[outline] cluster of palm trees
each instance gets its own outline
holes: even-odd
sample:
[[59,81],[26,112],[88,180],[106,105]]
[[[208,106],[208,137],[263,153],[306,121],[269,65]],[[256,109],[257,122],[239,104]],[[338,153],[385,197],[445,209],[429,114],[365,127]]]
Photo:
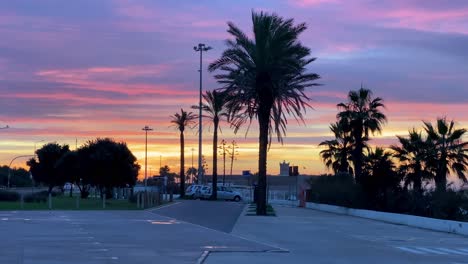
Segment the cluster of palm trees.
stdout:
[[[251,38],[230,21],[227,32],[232,36],[226,42],[227,47],[219,58],[209,65],[209,72],[216,72],[214,76],[221,88],[205,93],[202,109],[205,114],[213,123],[214,128],[213,145],[213,198],[216,199],[217,172],[217,151],[219,122],[224,117],[236,133],[245,125],[248,131],[253,122],[257,120],[259,132],[258,186],[257,215],[266,215],[266,194],[267,152],[274,134],[281,143],[286,132],[287,117],[291,116],[299,121],[303,121],[303,115],[310,106],[306,89],[320,84],[316,83],[320,76],[307,70],[315,59],[311,55],[310,49],[306,47],[299,41],[299,37],[307,28],[304,23],[295,24],[293,19],[285,19],[274,14],[252,12],[253,33]],[[383,101],[380,97],[373,98],[371,90],[362,88],[357,91],[350,91],[347,102],[338,104],[340,111],[337,116],[337,122],[330,127],[336,138],[319,144],[328,147],[320,153],[326,165],[337,173],[354,175],[358,183],[362,183],[368,174],[382,174],[382,171],[395,171],[395,163],[390,159],[401,156],[399,169],[406,172],[408,181],[415,184],[414,177],[428,178],[425,173],[420,173],[409,158],[423,159],[422,169],[431,173],[440,185],[444,184],[447,171],[454,169],[463,180],[466,167],[466,144],[458,142],[466,130],[453,130],[453,123],[447,124],[445,120],[439,120],[437,130],[426,124],[427,137],[434,145],[431,156],[438,161],[434,164],[426,159],[428,154],[418,148],[414,151],[403,146],[399,156],[379,148],[371,152],[368,143],[372,134],[381,132],[387,119],[381,110],[384,106]],[[197,116],[182,109],[180,114],[174,115],[172,122],[178,127],[181,137],[181,194],[184,195],[184,152],[183,135],[185,127],[194,123]],[[411,154],[404,153],[411,150]]]
[[[309,99],[306,93],[307,88],[318,85],[315,81],[320,78],[318,74],[307,72],[306,67],[316,59],[310,56],[310,49],[302,45],[298,39],[300,34],[305,31],[307,27],[304,23],[294,24],[293,19],[284,19],[275,14],[252,12],[253,38],[250,38],[235,25],[229,22],[227,32],[233,37],[226,41],[227,49],[222,53],[221,57],[209,65],[209,71],[213,72],[218,71],[214,76],[221,87],[204,95],[205,103],[201,108],[213,122],[214,126],[213,149],[213,188],[217,183],[217,132],[220,118],[225,117],[236,133],[245,125],[249,127],[256,118],[258,122],[259,130],[259,153],[257,214],[266,216],[266,197],[267,151],[274,133],[280,143],[285,135],[288,114],[301,121],[305,110],[310,107],[308,103]],[[195,115],[187,113],[174,116],[172,122],[178,125],[193,121]],[[181,141],[181,166],[183,158],[183,149]],[[181,188],[183,184],[183,169],[181,169]],[[182,137],[184,130],[179,128]],[[213,198],[217,197],[214,191]]]
[[398,179],[402,179],[405,187],[409,187],[418,193],[423,193],[423,182],[434,180],[437,190],[445,192],[447,184],[447,177],[451,174],[455,174],[463,181],[467,181],[465,174],[468,169],[468,142],[463,142],[463,135],[467,132],[466,129],[456,129],[454,121],[449,121],[445,118],[438,118],[435,126],[428,122],[423,122],[424,126],[422,132],[415,129],[409,131],[409,137],[397,136],[400,145],[392,145],[388,151],[378,147],[373,151],[368,144],[371,134],[382,132],[382,126],[387,120],[382,111],[384,107],[383,101],[380,97],[373,98],[370,90],[362,88],[357,91],[350,91],[348,95],[348,101],[337,105],[341,111],[337,114],[337,122],[329,126],[335,138],[321,142],[319,145],[326,148],[319,153],[326,166],[336,174],[346,174],[354,176],[356,183],[364,183],[370,177],[379,177],[381,182],[386,182],[390,185],[401,184]]

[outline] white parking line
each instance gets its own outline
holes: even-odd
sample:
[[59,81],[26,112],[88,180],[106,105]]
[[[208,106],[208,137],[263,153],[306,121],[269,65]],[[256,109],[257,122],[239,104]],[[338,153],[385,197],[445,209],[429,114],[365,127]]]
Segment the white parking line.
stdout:
[[459,251],[457,248],[457,250],[445,248],[436,248],[439,250],[450,253],[464,255],[468,255],[468,252]]
[[411,253],[418,254],[423,254],[450,255],[459,255],[468,256],[468,248],[451,248],[433,247],[429,247],[409,246],[396,246],[395,248]]
[[437,250],[429,249],[431,248],[419,247],[415,247],[416,249],[430,253],[442,255],[446,255],[449,254],[445,252],[441,252]]
[[412,249],[405,247],[395,247],[404,251],[406,251],[411,253],[420,254],[424,254],[423,252]]

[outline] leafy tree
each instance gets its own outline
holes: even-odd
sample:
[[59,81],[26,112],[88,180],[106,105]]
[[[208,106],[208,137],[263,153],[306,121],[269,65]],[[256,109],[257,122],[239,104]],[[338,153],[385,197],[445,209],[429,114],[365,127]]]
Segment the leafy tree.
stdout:
[[[81,198],[87,198],[89,194],[91,179],[84,169],[87,158],[84,149],[67,152],[57,163],[57,168],[60,175],[68,181],[75,184],[79,188]],[[72,194],[72,189],[70,189],[70,197]]]
[[[10,173],[10,185],[16,187],[28,187],[32,186],[32,181],[30,176],[30,172],[22,168],[11,168]],[[9,168],[8,166],[1,166],[0,169],[0,186],[7,186],[8,182],[8,178]]]
[[275,14],[252,12],[253,34],[253,40],[230,21],[228,25],[228,31],[233,38],[226,41],[228,48],[223,52],[222,57],[209,65],[209,71],[221,70],[221,73],[214,75],[218,82],[223,85],[222,90],[227,93],[228,106],[230,117],[236,132],[244,124],[251,124],[253,119],[257,119],[259,126],[259,193],[257,205],[257,214],[266,216],[266,176],[267,152],[272,134],[276,133],[278,139],[281,143],[286,131],[287,120],[286,115],[291,115],[302,121],[305,109],[309,107],[308,103],[309,98],[305,93],[305,89],[318,84],[314,83],[320,76],[312,73],[306,73],[306,67],[316,58],[309,58],[310,50],[299,42],[298,36],[307,29],[304,23],[294,25],[293,19],[284,19]]
[[78,153],[83,176],[87,175],[83,179],[85,183],[89,183],[99,188],[102,196],[105,189],[108,196],[109,196],[112,187],[125,187],[135,185],[140,167],[135,156],[133,155],[124,142],[115,142],[114,140],[107,138],[99,139],[88,141],[85,145],[78,149]]
[[30,159],[27,163],[33,176],[33,179],[37,182],[43,183],[48,186],[48,193],[51,193],[53,187],[58,186],[63,186],[67,182],[67,178],[61,176],[57,167],[57,163],[64,155],[70,151],[68,145],[60,145],[56,143],[48,143],[41,148],[36,151],[37,160],[34,158]]
[[320,143],[319,146],[324,146],[327,148],[320,152],[320,155],[325,164],[328,169],[332,169],[335,174],[342,174],[347,173],[351,175],[354,174],[349,162],[352,160],[351,151],[352,153],[353,138],[352,138],[349,124],[344,120],[330,125],[330,130],[334,133],[335,139],[331,140],[327,140]]
[[338,120],[346,120],[349,122],[351,129],[351,134],[354,140],[354,146],[352,154],[356,182],[361,183],[363,165],[364,149],[369,138],[369,133],[381,132],[382,126],[387,120],[385,115],[380,111],[384,106],[382,99],[378,97],[374,98],[372,96],[372,91],[362,87],[356,91],[350,91],[348,95],[348,101],[337,105],[341,111],[337,115]]
[[397,136],[399,142],[401,146],[392,145],[391,148],[394,152],[394,157],[397,158],[400,164],[399,169],[400,173],[404,175],[405,186],[413,185],[413,190],[417,193],[422,194],[422,181],[432,179],[434,175],[431,170],[433,162],[432,153],[434,147],[431,141],[423,137],[421,133],[414,129],[409,132],[409,137],[405,137]]
[[176,126],[180,133],[180,193],[180,197],[184,197],[185,195],[185,158],[184,152],[185,148],[184,135],[185,128],[195,123],[197,116],[191,112],[187,112],[181,109],[181,114],[177,113],[170,117],[172,118],[171,122]]
[[449,122],[444,118],[438,118],[436,122],[436,128],[430,122],[424,122],[424,129],[428,135],[428,139],[431,140],[434,145],[434,153],[437,164],[435,168],[436,172],[435,177],[436,188],[440,191],[446,191],[447,177],[451,171],[466,183],[467,179],[465,173],[468,169],[468,142],[463,142],[462,139],[467,130],[463,128],[461,129],[454,129],[455,124],[453,120]]
[[[212,120],[214,129],[213,134],[213,157],[212,190],[212,195],[211,199],[216,200],[217,198],[217,163],[218,135],[219,125],[220,119],[224,117],[228,118],[228,113],[226,107],[226,93],[214,90],[215,91],[207,91],[203,94],[204,102],[202,105],[202,109],[205,113],[204,117]],[[198,109],[198,106],[193,106],[192,108]]]

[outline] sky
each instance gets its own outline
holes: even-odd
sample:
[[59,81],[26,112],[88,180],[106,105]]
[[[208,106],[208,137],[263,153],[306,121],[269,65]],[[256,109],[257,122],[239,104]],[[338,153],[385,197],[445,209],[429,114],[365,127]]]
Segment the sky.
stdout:
[[[317,174],[328,172],[320,160],[318,143],[332,137],[328,127],[335,119],[337,111],[336,104],[345,101],[348,90],[358,90],[362,84],[384,99],[388,121],[382,133],[372,138],[372,145],[388,146],[396,143],[394,135],[405,135],[409,129],[422,127],[422,120],[434,122],[438,116],[454,119],[458,127],[468,128],[468,2],[464,0],[439,1],[431,0],[403,0],[381,1],[359,0],[255,0],[219,1],[89,0],[72,1],[54,0],[0,1],[0,127],[10,125],[9,129],[0,129],[0,164],[7,164],[17,155],[33,155],[34,148],[48,142],[69,144],[71,149],[97,137],[110,137],[126,143],[144,167],[145,134],[141,129],[146,125],[154,129],[148,136],[148,173],[157,174],[160,162],[175,171],[179,171],[179,134],[170,124],[170,116],[197,103],[199,84],[199,56],[192,48],[201,42],[214,48],[204,55],[204,91],[220,88],[206,68],[208,64],[218,58],[225,48],[227,22],[231,21],[251,35],[251,11],[274,12],[297,23],[305,22],[309,28],[300,36],[300,40],[317,60],[309,65],[308,70],[321,75],[320,86],[308,90],[313,108],[307,111],[304,124],[289,119],[288,132],[283,145],[273,140],[268,159],[268,174],[279,174],[279,162],[284,160],[298,166],[303,174]],[[256,173],[258,166],[258,130],[253,126],[247,134],[245,128],[235,135],[226,122],[222,122],[220,139],[237,142],[239,155],[234,163],[234,174],[248,169]],[[191,166],[193,153],[195,167],[197,158],[197,129],[187,129],[186,134],[186,165]],[[210,171],[212,166],[212,128],[207,120],[203,134],[203,150]],[[26,159],[15,160],[13,166],[25,166]],[[219,172],[223,170],[221,158]]]

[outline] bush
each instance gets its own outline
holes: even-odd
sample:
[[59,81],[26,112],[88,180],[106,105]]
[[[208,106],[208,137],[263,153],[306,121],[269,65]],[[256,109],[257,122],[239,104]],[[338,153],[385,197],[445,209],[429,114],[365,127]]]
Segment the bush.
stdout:
[[354,183],[354,179],[348,175],[338,175],[336,176],[321,176],[312,179],[310,183],[311,187],[309,197],[309,201],[354,208],[365,208],[365,197],[361,187]]
[[39,192],[28,194],[24,196],[24,202],[28,203],[41,202],[46,202],[48,198],[48,194],[47,191],[42,191],[40,192]]
[[0,190],[0,201],[19,201],[20,199],[20,194],[16,192],[3,190]]
[[468,220],[468,213],[466,209],[468,206],[468,199],[461,192],[457,192],[450,190],[443,192],[439,191],[433,192],[430,196],[430,216],[436,218],[454,220],[458,220],[463,221]]
[[449,220],[468,221],[468,197],[461,192],[457,192],[450,190],[440,192],[428,191],[425,193],[411,191],[400,188],[388,188],[378,191],[367,188],[363,188],[354,182],[353,178],[345,175],[339,176],[320,176],[312,179],[310,182],[311,187],[308,193],[307,201],[347,207],[413,215]]
[[[46,202],[48,199],[48,191],[39,191],[41,192],[30,193],[25,195],[24,198],[24,202],[28,203],[41,202]],[[52,197],[55,197],[63,195],[58,191],[52,191],[51,193]]]

